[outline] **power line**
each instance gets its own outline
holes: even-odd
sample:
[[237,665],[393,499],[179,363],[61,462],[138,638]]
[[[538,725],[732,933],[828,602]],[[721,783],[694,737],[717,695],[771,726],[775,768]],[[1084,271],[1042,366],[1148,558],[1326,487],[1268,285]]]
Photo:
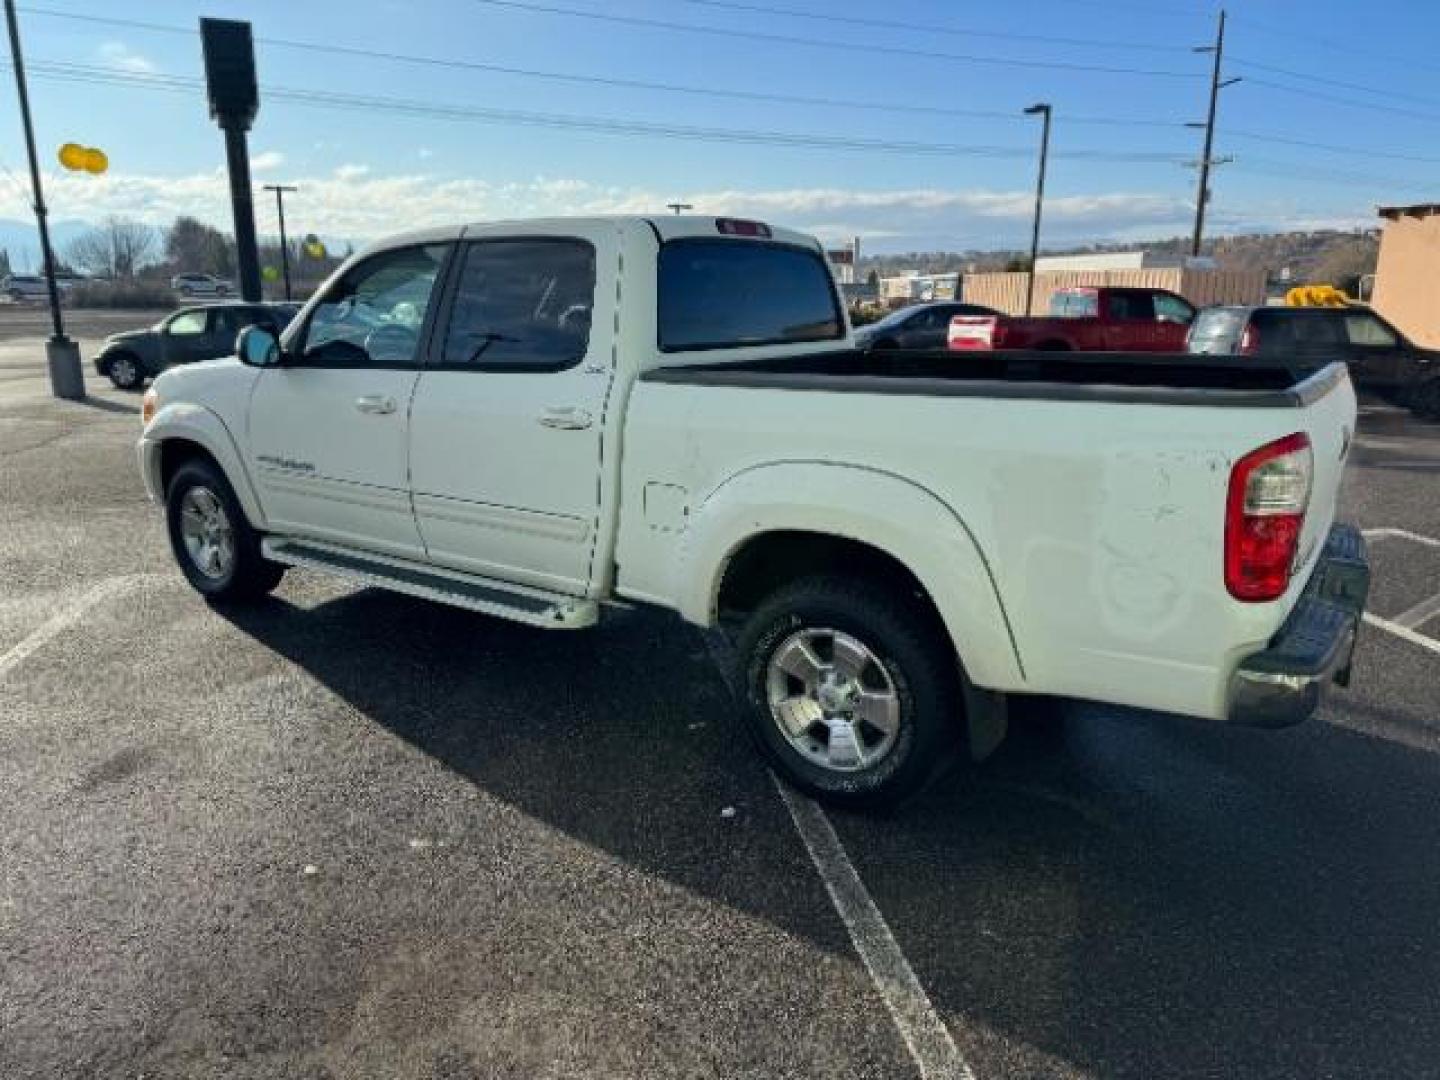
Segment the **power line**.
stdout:
[[[558,113],[544,113],[473,106],[457,106],[402,99],[267,85],[263,90],[271,98],[305,104],[369,112],[379,110],[437,119],[464,120],[624,135],[656,136],[722,143],[744,143],[802,148],[867,151],[928,156],[967,156],[991,158],[1029,158],[1032,152],[1029,148],[877,139],[757,130],[704,127]],[[204,83],[196,78],[149,73],[134,73],[60,62],[37,61],[30,65],[34,76],[93,85],[115,85],[188,92],[202,91]],[[1076,149],[1055,155],[1069,159],[1142,164],[1174,164],[1182,159],[1175,154]]]
[[1351,157],[1359,156],[1424,164],[1440,164],[1440,157],[1415,155],[1358,147],[1296,139],[1279,135],[1225,128],[1226,137],[1264,143],[1285,145],[1345,155]]
[[476,3],[499,8],[598,21],[614,24],[649,28],[863,53],[868,55],[885,54],[992,66],[1167,78],[1192,79],[1200,77],[1198,73],[1082,64],[1068,62],[971,55],[868,43],[864,44],[717,27],[525,2],[521,0],[472,0]]
[[[360,112],[389,111],[435,119],[533,126],[609,134],[680,138],[721,143],[749,143],[800,148],[850,150],[937,156],[968,156],[995,159],[1027,159],[1033,156],[1033,148],[929,143],[821,136],[794,133],[696,127],[594,117],[463,106],[448,106],[411,100],[268,85],[262,90],[270,97],[298,104]],[[177,92],[192,94],[203,89],[203,79],[154,73],[132,73],[91,66],[39,60],[27,66],[34,78]],[[1354,185],[1379,183],[1401,188],[1419,187],[1408,181],[1313,167],[1300,163],[1261,158],[1244,158],[1231,167],[1252,173]],[[1078,149],[1054,155],[1065,159],[1137,164],[1184,164],[1183,155]]]
[[[1018,116],[1013,110],[980,110],[919,104],[883,103],[863,100],[710,87],[551,71],[451,58],[398,53],[360,47],[259,36],[254,40],[265,45],[432,67],[474,71],[575,84],[732,99],[855,110],[1016,121]],[[26,7],[28,14],[176,34],[195,35],[196,31],[183,27],[135,20],[86,15]],[[1066,123],[1101,126],[1173,128],[1182,126],[1171,120],[1118,117],[1066,116]]]
[[1008,40],[1058,45],[1175,53],[1189,52],[1185,46],[1119,41],[1112,39],[1076,38],[993,31],[985,31],[926,23],[910,23],[894,20],[837,15],[785,7],[766,6],[729,0],[679,0],[684,3],[713,9],[800,19],[841,25],[962,37],[968,39]]
[[1261,87],[1306,98],[1311,101],[1323,101],[1351,108],[1360,111],[1371,111],[1403,116],[1431,123],[1440,123],[1440,114],[1423,112],[1412,109],[1372,102],[1357,101],[1352,98],[1317,90],[1289,85],[1258,77],[1250,76],[1245,79],[1247,85]]
[[1233,64],[1255,70],[1353,91],[1440,108],[1440,101],[1433,99],[1325,77],[1239,58],[1232,58]]
[[1365,48],[1351,40],[1343,41],[1314,34],[1288,26],[1283,27],[1254,18],[1248,15],[1235,15],[1232,19],[1271,35],[1285,38],[1289,41],[1305,41],[1344,53],[1348,60],[1358,56],[1367,56],[1390,63],[1400,63],[1412,68],[1440,71],[1440,65],[1428,60]]

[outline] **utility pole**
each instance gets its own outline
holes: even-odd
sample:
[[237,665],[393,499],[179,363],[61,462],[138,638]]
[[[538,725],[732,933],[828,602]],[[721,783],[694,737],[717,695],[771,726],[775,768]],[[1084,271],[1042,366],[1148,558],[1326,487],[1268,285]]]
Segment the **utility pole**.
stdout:
[[686,211],[693,209],[693,205],[681,202],[672,202],[666,204],[667,208],[671,210],[677,216]]
[[49,236],[46,205],[44,201],[14,0],[5,0],[5,11],[14,70],[31,174],[34,203],[54,333],[46,343],[47,365],[53,395],[70,400],[84,400],[85,392],[78,345],[65,335],[58,288],[55,278],[55,262]]
[[1037,103],[1023,110],[1026,115],[1043,115],[1043,123],[1033,224],[1025,312],[1027,316],[1033,314],[1033,305],[1039,242],[1052,116],[1052,105],[1048,103]]
[[290,272],[285,224],[283,196],[288,192],[292,193],[298,190],[295,186],[275,184],[277,185],[264,185],[264,190],[275,192],[277,208],[285,295],[286,302],[291,300],[292,296]]
[[1196,211],[1191,256],[1200,256],[1206,208],[1210,197],[1209,182],[1211,166],[1228,163],[1230,158],[1213,158],[1213,144],[1219,91],[1242,80],[1238,77],[1221,80],[1226,14],[1224,8],[1219,13],[1217,33],[1214,46],[1196,46],[1193,51],[1213,54],[1213,61],[1207,117],[1204,123],[1188,123],[1188,127],[1204,129],[1203,152],[1198,164],[1199,180],[1196,201]]

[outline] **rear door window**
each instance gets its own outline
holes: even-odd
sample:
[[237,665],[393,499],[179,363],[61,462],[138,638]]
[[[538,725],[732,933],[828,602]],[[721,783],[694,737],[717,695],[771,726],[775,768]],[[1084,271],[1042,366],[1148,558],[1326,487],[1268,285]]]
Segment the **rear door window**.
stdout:
[[844,336],[844,324],[829,268],[817,251],[777,243],[698,238],[673,240],[662,245],[659,258],[659,348],[666,352],[834,340]]
[[453,301],[443,354],[444,367],[465,369],[557,371],[574,366],[584,358],[589,344],[596,279],[595,247],[582,239],[538,238],[473,242],[467,245]]

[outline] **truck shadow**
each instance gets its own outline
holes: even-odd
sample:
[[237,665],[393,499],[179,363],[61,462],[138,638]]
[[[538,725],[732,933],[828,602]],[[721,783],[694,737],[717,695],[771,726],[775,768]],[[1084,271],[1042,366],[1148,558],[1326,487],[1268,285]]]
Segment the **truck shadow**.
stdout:
[[[945,783],[900,814],[882,818],[831,815],[851,855],[940,1012],[977,1052],[977,1064],[1036,1051],[1050,1064],[1021,1071],[1062,1071],[1060,1061],[1104,1076],[1426,1074],[1440,1057],[1440,1018],[1432,999],[1440,974],[1440,762],[1436,755],[1362,732],[1369,719],[1413,725],[1409,711],[1360,703],[1353,727],[1321,723],[1286,732],[1256,732],[1054,702],[1027,710],[1015,738],[973,783]],[[374,591],[360,591],[301,612],[282,600],[229,617],[245,632],[308,672],[364,715],[511,805],[637,868],[848,956],[853,954],[761,765],[734,721],[729,697],[697,632],[668,617],[624,612],[597,634],[534,631]]]

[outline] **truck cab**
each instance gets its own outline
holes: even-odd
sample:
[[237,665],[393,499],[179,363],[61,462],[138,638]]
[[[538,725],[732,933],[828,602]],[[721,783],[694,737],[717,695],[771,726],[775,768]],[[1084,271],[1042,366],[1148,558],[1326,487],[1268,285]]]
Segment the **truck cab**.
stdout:
[[1047,316],[1031,318],[1004,317],[952,319],[947,344],[951,350],[1034,349],[1053,351],[1184,352],[1189,327],[1197,310],[1180,295],[1163,289],[1101,286],[1061,288],[1050,294]]

